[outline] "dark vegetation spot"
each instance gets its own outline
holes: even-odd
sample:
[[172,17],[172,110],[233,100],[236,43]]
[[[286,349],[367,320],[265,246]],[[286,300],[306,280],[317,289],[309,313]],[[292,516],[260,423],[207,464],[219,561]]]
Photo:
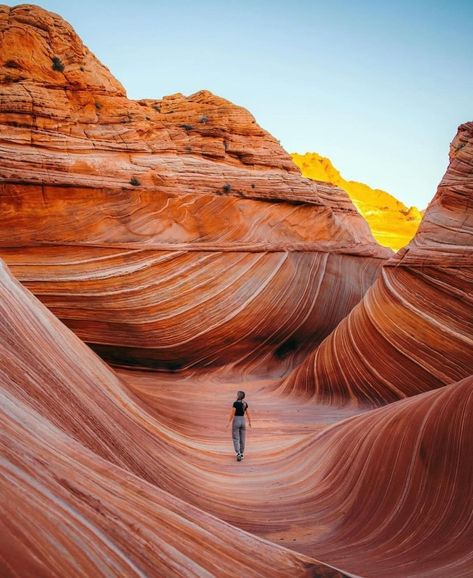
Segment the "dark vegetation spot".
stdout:
[[140,181],[134,176],[132,177],[131,177],[130,181],[129,181],[131,185],[136,186],[137,186],[141,185]]
[[56,71],[63,72],[65,67],[60,58],[56,56],[55,55],[52,59],[52,69]]
[[21,68],[20,64],[13,60],[10,59],[6,61],[4,65],[6,68],[15,69],[19,69]]
[[298,341],[293,338],[289,338],[280,345],[275,351],[275,356],[279,359],[283,359],[289,354],[297,349],[298,345]]
[[192,125],[186,124],[180,124],[182,125],[178,125],[182,128],[187,131],[193,130],[194,127]]
[[202,115],[199,120],[200,123],[205,124],[209,121],[209,119],[206,115]]
[[229,193],[231,190],[232,189],[231,184],[227,183],[223,185],[223,190],[225,193]]
[[95,107],[98,111],[99,110],[101,109],[103,105],[99,102],[95,102]]
[[252,190],[253,189],[255,189],[255,185],[253,182],[251,185]]

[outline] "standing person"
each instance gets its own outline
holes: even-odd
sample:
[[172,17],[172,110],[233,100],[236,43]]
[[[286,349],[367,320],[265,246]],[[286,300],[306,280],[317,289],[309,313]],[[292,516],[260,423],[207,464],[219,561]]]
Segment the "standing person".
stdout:
[[245,392],[241,391],[237,391],[237,399],[233,404],[228,421],[227,426],[232,422],[232,436],[234,448],[237,455],[237,460],[240,461],[244,458],[246,431],[245,414],[248,419],[249,426],[252,427],[251,422],[251,418],[248,409],[248,404],[244,400],[245,396]]

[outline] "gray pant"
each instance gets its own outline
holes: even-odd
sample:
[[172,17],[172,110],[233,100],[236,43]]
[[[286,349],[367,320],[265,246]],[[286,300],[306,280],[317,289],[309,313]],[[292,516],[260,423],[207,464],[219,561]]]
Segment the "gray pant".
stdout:
[[245,446],[246,428],[245,416],[234,416],[232,424],[232,436],[234,448],[236,453],[244,453]]

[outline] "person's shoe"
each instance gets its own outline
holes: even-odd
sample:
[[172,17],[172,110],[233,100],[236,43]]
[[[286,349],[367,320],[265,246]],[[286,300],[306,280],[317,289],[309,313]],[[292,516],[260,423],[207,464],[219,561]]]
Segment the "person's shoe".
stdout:
[[239,453],[237,455],[237,461],[241,461],[243,457],[243,455]]
[[243,453],[240,453],[240,461],[244,459],[244,457]]

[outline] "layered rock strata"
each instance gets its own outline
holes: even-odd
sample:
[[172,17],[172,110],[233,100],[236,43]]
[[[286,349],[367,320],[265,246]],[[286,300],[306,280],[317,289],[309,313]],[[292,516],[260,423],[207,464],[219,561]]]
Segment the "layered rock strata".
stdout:
[[[0,271],[0,359],[1,363],[0,406],[1,421],[0,508],[0,573],[4,576],[70,577],[101,576],[235,576],[322,576],[340,578],[345,574],[315,560],[252,536],[184,502],[159,488],[169,486],[162,447],[172,448],[170,432],[140,408],[133,396],[107,366],[12,277],[2,264]],[[182,454],[182,440],[174,450]],[[182,472],[186,461],[181,455],[180,459]]]
[[130,101],[121,85],[81,42],[70,26],[57,16],[30,5],[0,10],[0,74],[1,90],[0,123],[0,252],[16,276],[84,340],[113,362],[168,369],[238,362],[248,368],[256,355],[258,369],[284,371],[324,338],[352,308],[371,285],[383,260],[391,254],[375,243],[367,225],[354,208],[345,192],[335,186],[303,179],[289,156],[247,111],[205,91],[188,97],[178,94],[158,100]]
[[[311,433],[303,419],[331,422],[344,414],[276,394],[249,383],[247,388],[257,422],[247,463],[229,463],[229,450],[222,443],[220,418],[223,398],[230,393],[210,383],[191,388],[187,379],[159,385],[151,372],[121,371],[118,378],[109,368],[3,269],[0,274],[1,315],[0,332],[2,376],[0,394],[3,431],[0,441],[2,453],[2,569],[42,576],[126,575],[231,576],[237,571],[247,576],[387,576],[465,577],[471,564],[472,521],[465,504],[472,502],[473,465],[470,458],[470,439],[473,426],[473,383],[470,379],[354,416]],[[156,398],[146,411],[140,399],[144,390]],[[184,414],[179,415],[172,395],[182,399]],[[278,415],[279,429],[262,411]],[[131,380],[132,394],[123,378]],[[292,546],[293,552],[274,543]],[[218,519],[195,506],[203,506]],[[285,420],[291,415],[291,430]],[[190,436],[185,422],[192,424]],[[217,424],[210,431],[208,421]]]
[[285,385],[286,391],[297,391],[331,403],[349,402],[382,404],[458,381],[473,374],[473,122],[461,125],[451,145],[449,166],[427,211],[418,232],[412,242],[384,265],[380,276],[361,301],[336,329],[289,378]]
[[[464,124],[452,144],[450,166],[412,244],[383,267],[382,274],[355,309],[388,253],[379,248],[345,194],[336,187],[302,180],[286,154],[246,111],[208,93],[137,102],[127,100],[122,87],[92,55],[63,20],[36,7],[0,8],[1,126],[0,251],[22,283],[0,266],[0,495],[0,573],[9,576],[308,576],[386,578],[465,578],[471,566],[473,464],[470,453],[473,413],[471,288],[473,123]],[[236,390],[245,387],[254,420],[243,462],[235,462],[225,422]],[[123,368],[112,370],[75,333],[117,363],[160,368],[159,372]],[[276,376],[297,362],[308,348],[311,356],[285,381]]]

